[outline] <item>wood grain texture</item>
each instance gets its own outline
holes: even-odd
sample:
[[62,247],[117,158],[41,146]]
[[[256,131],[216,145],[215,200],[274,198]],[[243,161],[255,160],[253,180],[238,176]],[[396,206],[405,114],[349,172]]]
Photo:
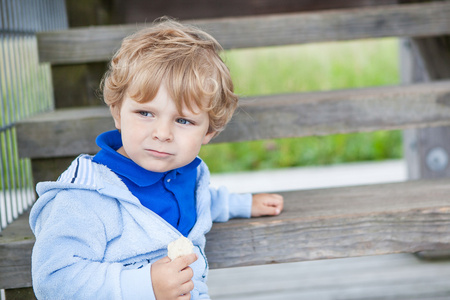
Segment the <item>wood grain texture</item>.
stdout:
[[114,129],[114,123],[109,111],[106,107],[88,107],[84,108],[59,109],[53,112],[45,113],[25,120],[17,125],[17,139],[19,146],[19,155],[24,157],[37,158],[64,157],[78,155],[81,153],[96,153],[99,149],[95,143],[96,137],[101,133],[109,130]]
[[[224,223],[216,223],[207,235],[206,253],[211,269],[238,266],[314,260],[332,258],[419,251],[426,250],[443,250],[450,249],[450,189],[450,180],[439,179],[431,181],[414,181],[402,183],[310,190],[283,193],[285,200],[285,210],[280,216],[248,219],[237,219]],[[28,227],[27,215],[23,215],[5,230],[0,238],[0,288],[26,287],[31,285],[30,274],[30,259],[32,246],[34,242],[33,236]]]
[[450,81],[404,86],[397,86],[308,93],[276,95],[244,99],[239,109],[225,131],[214,142],[244,141],[275,138],[296,137],[367,131],[399,129],[411,127],[419,127],[436,126],[442,124],[448,124],[450,109]]
[[450,186],[448,180],[430,181],[413,181],[404,183],[314,190],[284,193],[286,203],[285,210],[280,216],[255,219],[242,219],[214,225],[213,229],[207,236],[206,254],[211,268],[218,268],[300,261],[406,252],[415,252],[430,249],[439,250],[450,249],[450,200],[448,196]]
[[316,300],[344,299],[349,300],[385,300],[389,299],[402,300],[450,300],[450,286],[448,282],[450,275],[450,260],[435,262],[423,261],[410,254],[394,254],[392,255],[355,257],[351,258],[291,263],[287,264],[264,265],[240,268],[231,268],[211,270],[208,277],[208,286],[211,299],[220,300],[271,300],[275,299]]
[[136,0],[128,0],[126,1],[116,1],[117,5],[116,11],[119,12],[116,17],[121,23],[138,23],[146,20],[151,21],[163,15],[174,16],[180,19],[216,18],[270,14],[279,13],[321,10],[330,9],[386,5],[391,4],[396,4],[397,0],[336,0],[332,1],[326,0],[254,0],[250,1],[234,0],[182,0],[160,1]]
[[[337,41],[380,37],[401,36],[417,37],[450,34],[450,5],[449,1],[428,3],[380,6],[313,12],[216,19],[185,21],[204,29],[215,37],[225,49],[283,45],[307,43],[330,41]],[[131,25],[87,27],[55,32],[43,32],[38,35],[39,56],[41,61],[56,64],[66,64],[109,60],[116,49],[119,49],[122,38],[149,24],[135,24]]]
[[[402,128],[436,126],[450,123],[450,81],[438,82],[405,86],[397,86],[296,94],[275,95],[242,99],[240,107],[228,126],[213,142],[228,142],[290,137],[295,137],[366,131],[398,129]],[[103,107],[90,108],[63,109],[30,118],[17,124],[17,132],[20,157],[38,158],[74,156],[83,153],[95,153],[99,150],[95,144],[95,138],[100,133],[114,128],[112,119],[107,108]]]
[[15,288],[28,287],[32,285],[31,274],[31,254],[35,239],[28,225],[28,213],[24,213],[20,218],[10,224],[7,228],[0,233],[0,289],[10,289]]

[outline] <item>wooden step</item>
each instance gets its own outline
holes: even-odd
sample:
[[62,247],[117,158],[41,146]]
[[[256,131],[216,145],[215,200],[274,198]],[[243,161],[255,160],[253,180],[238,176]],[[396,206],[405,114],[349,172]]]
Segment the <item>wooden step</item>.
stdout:
[[[359,39],[385,37],[417,37],[450,34],[450,2],[446,1],[414,4],[376,6],[361,8],[330,10],[314,12],[270,15],[246,17],[186,21],[186,23],[194,24],[204,29],[215,37],[225,49],[270,46]],[[41,61],[56,64],[65,64],[104,61],[109,60],[125,36],[149,24],[133,24],[129,25],[106,26],[79,28],[54,32],[43,32],[38,35],[39,56]]]
[[24,213],[17,219],[10,224],[0,234],[0,289],[4,289],[28,287],[32,286],[31,273],[31,256],[32,250],[35,240],[28,223],[28,213]]
[[[240,107],[225,131],[211,142],[230,142],[289,137],[297,137],[366,131],[400,129],[411,127],[423,127],[450,124],[450,81],[436,82],[410,85],[307,93],[276,95],[242,99]],[[107,107],[84,108],[63,109],[29,118],[17,124],[18,146],[20,157],[40,158],[74,156],[83,153],[95,153],[99,150],[95,144],[95,137],[102,132],[115,128]]]
[[208,287],[211,298],[217,300],[271,300],[276,299],[319,300],[342,299],[351,300],[385,300],[389,299],[402,300],[450,300],[450,286],[448,282],[450,275],[450,260],[444,260],[437,262],[423,261],[410,254],[391,254],[393,255],[371,256],[281,264],[255,266],[242,268],[220,269],[211,270],[208,279]]
[[[448,178],[430,181],[415,181],[387,184],[308,190],[283,193],[285,200],[285,210],[280,216],[248,219],[237,219],[224,223],[214,224],[212,231],[207,234],[206,254],[211,268],[219,268],[335,258],[351,257],[431,250],[450,250],[450,197],[450,182]],[[23,215],[2,232],[0,239],[0,257],[8,259],[0,259],[0,289],[31,286],[30,259],[34,238],[28,227],[27,215]]]
[[450,250],[450,200],[448,196],[450,191],[449,179],[415,181],[386,184],[299,191],[283,193],[285,200],[285,210],[280,216],[255,219],[242,219],[214,225],[213,231],[207,235],[206,251],[211,268],[219,268],[335,258],[406,252],[410,253],[426,250]]

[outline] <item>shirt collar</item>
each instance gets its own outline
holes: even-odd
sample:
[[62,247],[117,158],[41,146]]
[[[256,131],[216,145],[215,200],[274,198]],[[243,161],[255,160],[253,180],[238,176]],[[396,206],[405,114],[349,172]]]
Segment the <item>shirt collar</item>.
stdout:
[[196,169],[201,162],[201,160],[197,157],[190,163],[180,168],[162,173],[149,171],[143,168],[130,159],[117,152],[117,151],[122,145],[121,134],[117,129],[112,131],[104,132],[97,137],[96,142],[101,149],[94,157],[94,161],[98,163],[103,164],[110,168],[111,170],[120,175],[127,178],[137,185],[142,187],[152,185],[163,178],[166,174],[171,173],[171,178],[175,178],[177,174],[182,174]]

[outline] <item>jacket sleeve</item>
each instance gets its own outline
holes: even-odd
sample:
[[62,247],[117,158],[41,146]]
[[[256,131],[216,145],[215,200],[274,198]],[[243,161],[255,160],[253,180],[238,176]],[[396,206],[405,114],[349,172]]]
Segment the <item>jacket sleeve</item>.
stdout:
[[252,194],[242,194],[230,193],[226,187],[221,187],[217,189],[210,187],[211,201],[211,214],[213,222],[225,222],[233,218],[250,218],[251,214],[252,198]]
[[120,235],[120,225],[121,219],[119,209],[111,209],[111,203],[106,210],[102,208],[103,202],[100,196],[93,196],[93,192],[64,190],[52,195],[52,191],[47,192],[34,206],[30,215],[30,225],[36,237],[36,241],[32,255],[32,270],[33,286],[38,299],[154,299],[150,271],[150,265],[134,270],[125,270],[122,263],[104,261],[104,255],[107,244]]

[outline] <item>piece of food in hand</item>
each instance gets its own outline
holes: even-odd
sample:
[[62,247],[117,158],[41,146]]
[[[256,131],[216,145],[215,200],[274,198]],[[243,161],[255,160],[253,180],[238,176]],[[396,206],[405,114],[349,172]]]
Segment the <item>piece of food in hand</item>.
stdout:
[[187,238],[183,236],[168,244],[168,257],[172,260],[173,260],[179,257],[193,253],[194,246],[193,245],[191,241]]

